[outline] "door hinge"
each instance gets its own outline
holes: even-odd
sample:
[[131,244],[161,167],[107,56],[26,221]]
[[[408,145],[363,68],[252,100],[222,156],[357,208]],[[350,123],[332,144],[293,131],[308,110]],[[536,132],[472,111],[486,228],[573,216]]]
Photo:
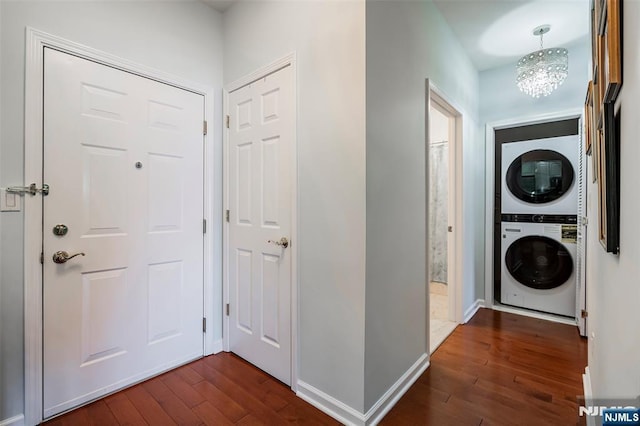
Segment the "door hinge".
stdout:
[[581,318],[587,318],[588,316],[588,312],[586,310],[582,309],[581,312]]
[[40,257],[40,263],[43,264],[44,262],[44,256],[43,252],[41,252]]
[[226,305],[226,316],[229,316],[230,314],[230,306],[228,302]]
[[451,233],[452,231],[453,233],[453,226],[448,226],[447,229],[447,231]]
[[208,123],[205,119],[203,122],[203,135],[205,135],[206,136],[208,132]]
[[581,219],[582,225],[584,226],[588,225],[588,217],[584,217],[584,215]]
[[207,227],[207,223],[206,219],[203,219],[203,233],[206,233]]
[[228,115],[226,115],[226,128],[229,129],[230,127],[230,116]]
[[230,210],[227,209],[225,214],[226,222],[229,222],[230,220]]
[[206,332],[206,319],[204,316],[202,319],[202,331],[205,332]]

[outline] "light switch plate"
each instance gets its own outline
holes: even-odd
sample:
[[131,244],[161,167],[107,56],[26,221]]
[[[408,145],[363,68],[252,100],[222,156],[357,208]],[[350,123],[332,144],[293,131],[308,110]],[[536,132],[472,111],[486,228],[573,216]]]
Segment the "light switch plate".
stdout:
[[19,212],[21,209],[21,198],[20,194],[12,193],[7,192],[5,188],[0,188],[0,212]]

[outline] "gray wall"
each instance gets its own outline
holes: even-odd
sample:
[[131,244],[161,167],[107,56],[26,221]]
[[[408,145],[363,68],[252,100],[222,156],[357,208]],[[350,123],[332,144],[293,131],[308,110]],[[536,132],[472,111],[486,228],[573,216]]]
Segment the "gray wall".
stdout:
[[[216,110],[214,129],[221,129],[222,38],[220,14],[204,4],[193,2],[176,3],[164,2],[81,2],[28,1],[12,2],[0,1],[1,92],[0,139],[0,186],[4,187],[22,183],[24,158],[23,126],[24,120],[24,97],[25,27],[30,26],[92,47],[217,89],[215,102]],[[23,316],[23,213],[1,213],[0,222],[0,342],[0,421],[22,413],[24,389]],[[221,179],[221,132],[217,131],[215,135],[217,182]],[[214,327],[217,340],[221,337],[221,313],[219,310]],[[220,255],[220,242],[213,254],[217,259]],[[219,226],[214,231],[221,235]],[[218,287],[216,297],[222,291]]]
[[465,242],[463,249],[464,310],[476,299],[477,288],[483,289],[483,256],[484,144],[478,136],[478,74],[437,9],[431,2],[369,1],[366,8],[367,77],[367,257],[365,373],[365,410],[369,409],[427,349],[428,316],[426,283],[427,163],[425,124],[425,79],[429,78],[463,114],[463,201],[462,205]]
[[298,118],[297,122],[298,166],[299,243],[292,246],[299,248],[299,373],[300,379],[359,411],[363,410],[364,359],[365,217],[365,14],[363,1],[316,2],[296,1],[238,2],[224,14],[225,59],[224,64],[224,81],[229,83],[293,51],[297,53]]
[[[640,145],[637,138],[640,133],[639,107],[640,91],[640,45],[640,29],[637,24],[640,19],[640,2],[627,0],[624,4],[623,26],[624,56],[623,73],[624,81],[617,103],[621,111],[621,131],[620,198],[621,206],[620,223],[621,235],[619,256],[606,254],[598,240],[597,185],[592,184],[589,176],[588,196],[587,279],[586,287],[587,293],[589,341],[589,363],[594,398],[636,398],[640,393],[640,318],[638,314],[638,302],[640,298],[640,261],[640,228],[637,223],[640,215],[640,199],[638,195],[638,160],[640,156]],[[588,158],[589,172],[592,177],[591,158]]]

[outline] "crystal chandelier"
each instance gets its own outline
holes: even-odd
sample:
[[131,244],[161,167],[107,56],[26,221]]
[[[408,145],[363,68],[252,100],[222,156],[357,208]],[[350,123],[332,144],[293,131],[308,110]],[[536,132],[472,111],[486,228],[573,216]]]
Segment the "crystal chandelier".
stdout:
[[519,89],[523,92],[535,98],[542,96],[547,96],[553,92],[557,87],[563,83],[568,74],[568,50],[563,48],[557,48],[543,49],[543,35],[550,31],[550,25],[544,25],[533,29],[533,35],[540,36],[540,50],[527,54],[520,59],[517,64],[517,75],[516,82]]

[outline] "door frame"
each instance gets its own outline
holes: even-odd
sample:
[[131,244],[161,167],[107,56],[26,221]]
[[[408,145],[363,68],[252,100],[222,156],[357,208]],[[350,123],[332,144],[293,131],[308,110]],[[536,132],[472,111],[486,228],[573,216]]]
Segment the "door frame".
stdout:
[[576,321],[562,318],[554,315],[504,306],[494,303],[494,273],[493,269],[494,255],[494,226],[493,219],[495,180],[495,167],[500,165],[495,165],[495,131],[506,128],[536,124],[567,119],[580,119],[579,132],[578,137],[582,140],[583,109],[569,109],[550,113],[524,116],[486,123],[485,133],[485,211],[485,294],[484,307],[497,310],[515,313],[536,318],[549,320],[566,324],[577,325]]
[[[197,94],[203,96],[205,119],[211,124],[204,138],[204,220],[213,225],[215,220],[221,220],[221,212],[215,212],[216,201],[214,195],[220,182],[214,172],[214,89],[92,48],[27,26],[26,31],[25,96],[25,163],[24,182],[41,184],[43,179],[43,98],[44,48],[47,47]],[[25,407],[25,424],[39,424],[43,419],[43,300],[42,295],[43,273],[40,257],[42,246],[42,204],[39,196],[24,196],[24,307],[25,369],[24,373]],[[221,267],[221,259],[214,259],[216,238],[214,226],[210,226],[204,235],[203,296],[207,330],[211,330],[203,336],[203,356],[220,351],[220,342],[214,341],[214,319],[219,307],[214,306],[215,288],[221,288],[221,276],[213,273]]]
[[[450,125],[449,134],[453,131],[455,136],[453,141],[448,141],[449,163],[449,189],[454,189],[448,193],[449,207],[454,206],[453,211],[449,208],[448,216],[449,220],[453,219],[449,225],[453,227],[453,234],[447,241],[453,243],[453,248],[447,247],[448,271],[448,278],[453,277],[453,288],[449,287],[449,319],[459,324],[464,323],[463,296],[464,292],[463,275],[463,255],[462,251],[464,235],[462,211],[463,199],[463,178],[462,174],[463,168],[463,110],[457,106],[454,102],[429,79],[426,80],[426,139],[427,149],[426,156],[428,168],[426,178],[427,203],[429,187],[428,177],[429,165],[430,125],[429,114],[433,102],[440,109],[445,111],[453,120],[453,126]],[[430,310],[429,288],[430,284],[430,262],[427,260],[427,288],[428,306]],[[429,218],[427,205],[427,236],[429,231]],[[430,343],[430,331],[428,326],[427,330],[428,338],[428,346]],[[431,250],[427,246],[427,254]],[[453,172],[451,166],[455,167]]]
[[[291,203],[291,300],[290,304],[291,310],[291,389],[296,393],[298,388],[299,355],[299,341],[298,337],[299,323],[299,307],[298,292],[299,277],[298,260],[299,255],[298,232],[299,211],[298,182],[299,171],[298,166],[297,130],[298,104],[296,54],[293,52],[246,75],[227,85],[223,89],[223,104],[224,118],[229,115],[229,94],[257,80],[265,77],[287,67],[291,67],[293,99],[295,104],[292,110],[294,115],[292,132],[293,138],[292,150],[291,179],[292,198]],[[229,303],[229,223],[225,220],[223,224],[223,300],[221,308]],[[223,210],[225,211],[229,209],[229,141],[229,129],[223,125]],[[230,348],[229,338],[230,326],[229,316],[223,314],[223,350],[229,352]]]
[[578,185],[579,183],[577,222],[578,230],[577,253],[579,268],[576,272],[577,297],[576,302],[576,320],[580,336],[587,337],[588,333],[588,317],[581,315],[583,310],[586,314],[587,308],[587,294],[586,290],[587,280],[587,270],[586,266],[588,257],[587,246],[588,208],[589,163],[592,163],[584,150],[584,139],[587,134],[586,130],[587,120],[583,113],[580,123],[579,176]]

